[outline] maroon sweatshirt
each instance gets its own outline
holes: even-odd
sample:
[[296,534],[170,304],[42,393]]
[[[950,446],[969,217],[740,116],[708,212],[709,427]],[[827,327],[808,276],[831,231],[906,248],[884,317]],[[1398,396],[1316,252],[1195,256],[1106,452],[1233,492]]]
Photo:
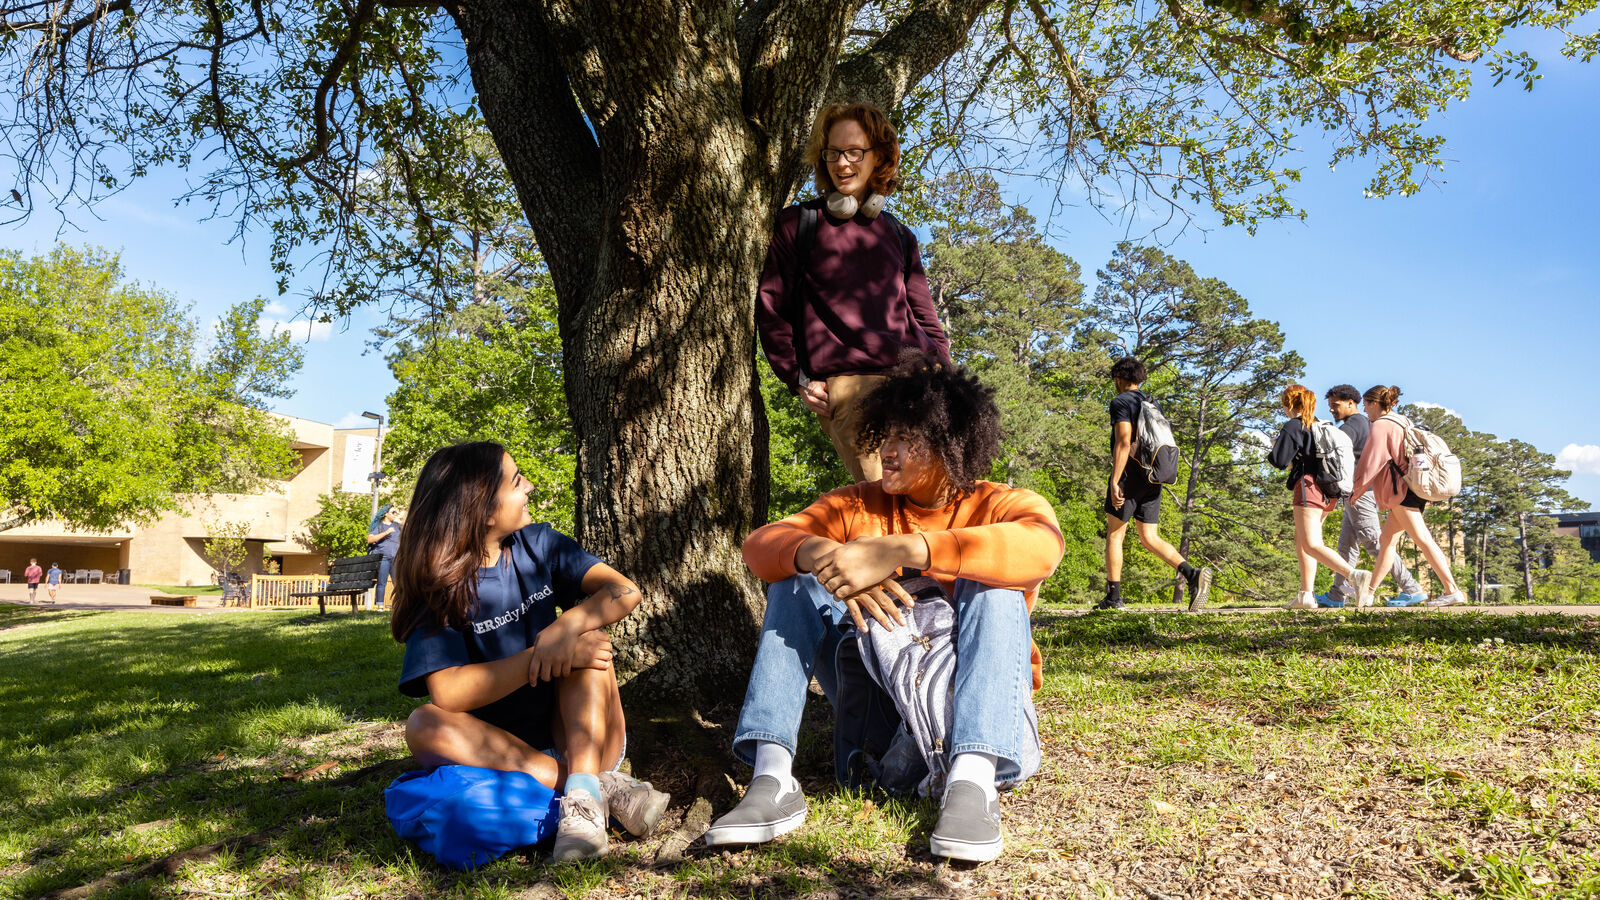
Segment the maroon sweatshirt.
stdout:
[[842,374],[878,374],[893,368],[904,348],[921,348],[949,362],[949,343],[933,305],[914,234],[909,235],[910,258],[908,267],[895,226],[883,214],[871,220],[861,214],[843,222],[821,212],[806,272],[797,274],[810,286],[810,291],[797,291],[795,245],[801,209],[793,205],[779,213],[757,299],[757,324],[763,348],[776,376],[794,390],[802,373],[815,380]]

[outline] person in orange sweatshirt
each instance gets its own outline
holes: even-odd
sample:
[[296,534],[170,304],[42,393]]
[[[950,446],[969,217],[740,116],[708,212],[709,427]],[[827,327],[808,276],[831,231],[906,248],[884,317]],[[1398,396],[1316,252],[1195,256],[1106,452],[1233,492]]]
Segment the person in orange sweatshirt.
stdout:
[[859,443],[881,455],[883,479],[832,490],[801,512],[752,532],[744,544],[744,558],[754,574],[771,586],[756,658],[733,744],[734,753],[755,770],[741,803],[714,822],[705,837],[707,845],[762,843],[793,830],[805,821],[806,801],[790,770],[809,683],[814,673],[826,689],[833,685],[833,650],[849,631],[905,624],[901,608],[912,600],[893,578],[916,571],[936,579],[951,598],[957,616],[949,769],[940,817],[929,841],[934,855],[980,862],[995,858],[1003,850],[997,789],[1020,783],[1024,723],[1041,680],[1039,649],[1030,642],[1029,617],[1041,585],[1063,557],[1063,540],[1053,509],[1043,496],[983,480],[1000,448],[999,414],[991,391],[965,371],[926,355],[914,355],[864,400]]

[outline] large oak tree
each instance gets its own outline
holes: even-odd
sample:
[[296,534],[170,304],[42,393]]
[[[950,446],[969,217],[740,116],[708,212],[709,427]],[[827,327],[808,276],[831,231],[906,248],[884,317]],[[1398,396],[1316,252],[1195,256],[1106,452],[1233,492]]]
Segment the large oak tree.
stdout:
[[[1423,128],[1427,115],[1467,92],[1469,64],[1531,79],[1528,59],[1496,49],[1510,26],[1567,28],[1596,2],[1125,0],[1081,6],[1035,0],[449,0],[194,0],[0,0],[0,115],[17,179],[6,201],[17,216],[47,203],[71,210],[158,164],[177,163],[192,173],[188,198],[250,227],[269,226],[279,267],[328,262],[316,299],[333,311],[377,297],[400,256],[370,252],[396,230],[434,237],[471,222],[473,191],[442,220],[436,196],[464,194],[448,177],[481,116],[545,258],[557,295],[567,397],[577,438],[577,529],[583,541],[643,585],[648,597],[618,635],[622,663],[659,691],[725,696],[742,686],[760,599],[740,560],[739,540],[765,517],[767,444],[754,363],[753,297],[773,218],[801,182],[805,133],[821,103],[858,97],[898,109],[921,162],[964,157],[985,136],[999,163],[1036,158],[1100,202],[1210,207],[1231,223],[1297,213],[1285,190],[1299,175],[1300,128],[1337,161],[1364,156],[1373,167],[1373,193],[1411,192],[1437,162],[1441,141]],[[408,217],[377,216],[358,196],[378,160],[402,176]]]

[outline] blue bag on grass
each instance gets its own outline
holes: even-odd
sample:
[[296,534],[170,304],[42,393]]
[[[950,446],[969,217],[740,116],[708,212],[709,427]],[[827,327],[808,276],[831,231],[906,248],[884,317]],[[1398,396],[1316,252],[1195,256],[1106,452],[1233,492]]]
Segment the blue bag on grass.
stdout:
[[528,773],[501,771],[462,765],[447,765],[428,771],[405,772],[384,791],[386,814],[397,833],[450,869],[470,870],[494,860],[515,848],[535,844],[554,834],[559,816],[559,796]]

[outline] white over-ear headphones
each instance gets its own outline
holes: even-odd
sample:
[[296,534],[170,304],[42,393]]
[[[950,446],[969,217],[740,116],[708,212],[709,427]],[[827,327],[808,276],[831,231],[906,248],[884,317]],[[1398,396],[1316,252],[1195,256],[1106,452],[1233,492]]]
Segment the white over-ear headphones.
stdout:
[[855,196],[835,191],[829,191],[826,201],[827,210],[832,217],[843,220],[853,218],[858,212],[873,220],[883,210],[886,198],[876,193],[869,194],[868,198],[863,204]]

